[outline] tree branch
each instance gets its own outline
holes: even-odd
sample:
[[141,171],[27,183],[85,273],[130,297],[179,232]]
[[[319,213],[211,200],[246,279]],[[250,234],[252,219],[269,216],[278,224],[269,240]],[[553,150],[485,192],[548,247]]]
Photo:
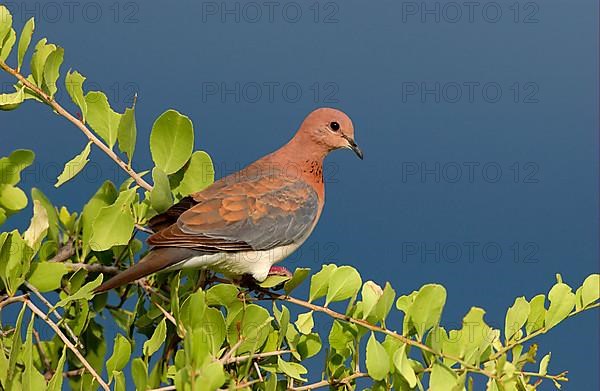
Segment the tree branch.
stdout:
[[366,321],[358,319],[339,313],[328,308],[313,304],[303,300],[288,296],[275,293],[262,289],[258,289],[258,292],[269,295],[268,299],[275,300],[286,301],[312,310],[317,312],[321,312],[326,314],[333,318],[362,326],[370,330],[388,335],[406,344],[435,355],[438,357],[454,361],[462,366],[468,371],[481,374],[491,378],[497,378],[494,374],[466,362],[458,357],[444,353],[436,351],[423,343],[413,340],[388,329],[371,324]]
[[[544,334],[549,330],[543,327],[542,328],[530,334],[525,337],[508,344],[504,347],[493,354],[484,362],[488,362],[496,359],[510,350],[516,346],[521,345],[539,335]],[[567,318],[574,316],[580,313],[591,309],[600,307],[600,303],[596,303],[583,308],[573,311],[567,315]]]
[[115,266],[108,266],[100,264],[73,263],[65,262],[64,265],[69,269],[73,271],[78,271],[76,270],[84,269],[90,272],[96,272],[110,274],[116,274],[120,272],[119,268]]
[[333,379],[328,380],[324,380],[312,384],[296,387],[291,388],[291,390],[295,391],[312,390],[320,388],[342,384],[347,384],[354,380],[358,378],[369,377],[367,373],[358,372],[341,379],[337,380]]
[[106,391],[110,391],[108,384],[103,380],[76,347],[66,336],[56,324],[42,311],[25,296],[19,296],[18,298],[28,306],[30,310],[46,323],[57,335],[63,342],[75,355],[79,359],[86,369],[95,379],[102,388]]
[[41,293],[38,289],[28,282],[25,282],[25,286],[39,298],[48,308],[50,312],[47,316],[54,315],[57,321],[63,325],[77,346],[82,347],[81,343],[75,334],[72,330],[67,324],[63,322],[63,319],[53,306]]
[[152,191],[152,186],[148,183],[126,163],[110,148],[105,144],[80,120],[74,116],[65,109],[52,98],[28,80],[16,70],[7,65],[4,61],[0,60],[0,68],[16,78],[27,88],[37,94],[39,98],[52,107],[57,113],[65,118],[79,128],[85,135],[88,139],[107,155],[132,178],[135,180],[138,185],[148,191]]

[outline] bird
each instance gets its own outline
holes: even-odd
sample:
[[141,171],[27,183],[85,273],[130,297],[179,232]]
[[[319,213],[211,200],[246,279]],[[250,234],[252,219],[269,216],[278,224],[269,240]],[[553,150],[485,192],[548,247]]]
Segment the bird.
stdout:
[[146,240],[151,249],[139,262],[116,275],[96,288],[95,292],[99,293],[128,284],[154,273],[191,268],[208,269],[233,278],[248,276],[261,283],[270,275],[290,275],[286,268],[274,265],[295,251],[311,234],[321,215],[325,200],[325,188],[323,172],[324,160],[331,151],[344,148],[352,150],[362,161],[363,153],[355,142],[353,122],[344,112],[331,108],[317,108],[306,117],[291,140],[279,149],[263,157],[239,171],[219,179],[203,190],[185,197],[164,212],[149,219],[148,226],[154,232]]

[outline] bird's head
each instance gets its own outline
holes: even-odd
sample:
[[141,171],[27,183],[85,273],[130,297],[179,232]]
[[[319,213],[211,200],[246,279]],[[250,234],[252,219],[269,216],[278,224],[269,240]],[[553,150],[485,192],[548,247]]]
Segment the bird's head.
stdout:
[[351,119],[342,111],[330,108],[319,108],[310,113],[303,122],[300,128],[299,133],[310,138],[311,141],[325,148],[327,152],[342,148],[351,149],[361,159],[363,159],[363,153],[357,145],[354,139],[354,128]]

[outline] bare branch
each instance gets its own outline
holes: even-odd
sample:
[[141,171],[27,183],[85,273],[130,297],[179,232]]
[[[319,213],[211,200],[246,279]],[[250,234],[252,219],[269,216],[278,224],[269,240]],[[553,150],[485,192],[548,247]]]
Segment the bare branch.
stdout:
[[28,282],[25,282],[25,286],[39,298],[48,308],[50,312],[47,316],[53,315],[59,323],[63,325],[76,345],[82,347],[80,342],[75,334],[72,330],[64,321],[64,320],[56,310],[56,309],[41,293],[38,289]]
[[132,178],[135,180],[138,185],[148,191],[152,191],[152,186],[143,179],[141,175],[136,172],[126,163],[110,148],[105,144],[80,120],[74,116],[65,109],[52,98],[28,80],[16,70],[7,65],[4,61],[0,60],[0,67],[8,73],[12,75],[16,78],[26,87],[37,95],[42,100],[53,108],[57,113],[65,118],[79,128],[91,142],[95,145],[107,155]]
[[457,357],[441,352],[436,351],[423,343],[413,340],[388,329],[371,324],[364,320],[357,319],[334,311],[328,308],[313,304],[306,301],[289,296],[279,294],[260,288],[256,291],[268,295],[266,299],[285,301],[310,309],[317,312],[321,312],[326,314],[333,318],[347,322],[357,324],[370,330],[388,335],[404,343],[415,347],[423,351],[431,353],[441,358],[445,358],[456,362],[463,366],[468,371],[482,374],[491,378],[496,378],[494,374],[472,365]]
[[52,329],[63,342],[75,355],[79,359],[86,369],[95,379],[102,388],[106,391],[110,391],[108,384],[102,379],[77,348],[66,336],[61,330],[56,323],[55,323],[42,311],[32,302],[27,297],[21,296],[18,298],[27,305],[33,313],[37,315],[41,319]]
[[367,373],[358,372],[339,380],[332,379],[330,380],[324,380],[311,384],[303,386],[290,388],[294,391],[310,390],[343,384],[348,384],[352,381],[358,378],[369,377]]
[[95,264],[75,263],[65,262],[64,265],[69,269],[73,271],[78,271],[76,270],[84,269],[90,272],[96,272],[108,274],[116,274],[120,272],[119,268],[115,266],[108,266],[100,264]]
[[223,361],[224,364],[240,363],[241,362],[246,361],[250,359],[254,360],[255,359],[260,359],[268,357],[277,356],[294,352],[291,350],[280,350],[276,351],[267,352],[263,353],[251,354],[241,356],[228,358],[228,359]]

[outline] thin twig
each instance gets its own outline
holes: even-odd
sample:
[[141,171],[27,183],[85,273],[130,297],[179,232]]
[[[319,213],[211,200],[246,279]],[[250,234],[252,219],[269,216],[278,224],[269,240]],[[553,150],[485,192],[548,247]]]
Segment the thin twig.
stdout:
[[38,351],[40,357],[45,369],[44,377],[48,380],[52,377],[53,371],[51,363],[42,345],[39,333],[36,329],[32,329],[33,336],[35,340],[36,347]]
[[536,377],[542,379],[549,379],[555,381],[569,381],[567,380],[569,379],[564,376],[569,372],[567,371],[563,371],[562,373],[555,375],[551,375],[547,374],[543,375],[539,373],[533,372],[521,371],[523,372],[515,372],[517,373],[525,376]]
[[164,301],[169,301],[169,298],[165,297],[162,293],[153,287],[148,283],[146,278],[142,278],[136,281],[136,282],[139,286],[143,288],[147,295],[150,297],[150,293],[153,293],[159,297]]
[[77,348],[66,336],[61,330],[58,325],[48,318],[46,314],[42,311],[32,302],[28,298],[21,296],[21,301],[25,303],[29,307],[31,311],[48,324],[63,342],[75,355],[79,359],[86,369],[95,379],[102,388],[106,391],[110,391],[108,384],[102,379]]
[[75,345],[79,347],[83,347],[76,335],[68,325],[57,311],[54,305],[51,304],[41,293],[37,288],[28,282],[25,282],[25,286],[32,292],[47,306],[50,311],[47,316],[54,315],[55,319],[65,328],[72,339]]
[[76,254],[76,250],[75,247],[72,242],[69,242],[63,246],[59,248],[55,256],[48,260],[48,262],[64,262]]
[[84,269],[90,272],[95,272],[109,274],[116,274],[120,272],[119,268],[115,266],[108,266],[100,264],[73,263],[65,262],[64,265],[69,269],[75,271],[82,269]]
[[253,363],[254,368],[256,371],[258,375],[260,382],[263,382],[264,380],[259,367],[257,362],[255,360]]
[[63,377],[67,378],[71,377],[75,377],[80,376],[85,372],[85,368],[78,368],[80,369],[76,369],[63,372]]
[[364,373],[358,372],[360,373],[355,373],[346,377],[342,379],[336,380],[337,379],[324,380],[311,384],[303,386],[291,388],[291,390],[296,391],[308,390],[312,390],[329,386],[343,384],[347,384],[354,380],[358,378],[369,377],[368,373]]
[[135,180],[138,185],[148,191],[152,191],[152,186],[148,183],[126,163],[110,148],[105,144],[80,120],[71,114],[53,99],[55,98],[48,95],[28,80],[16,70],[7,65],[4,61],[0,60],[0,68],[17,78],[22,84],[37,95],[41,99],[55,110],[59,114],[71,122],[81,130],[89,140],[107,155],[131,177]]
[[262,353],[252,354],[245,355],[236,357],[232,357],[226,360],[222,361],[225,364],[239,363],[251,359],[260,359],[268,357],[277,356],[294,352],[291,350],[280,350],[278,351],[274,351]]
[[176,387],[173,385],[169,386],[167,386],[159,388],[151,389],[147,391],[167,391],[176,390]]
[[238,341],[226,352],[220,360],[222,364],[225,364],[232,356],[239,347],[243,343],[245,339],[241,336]]
[[186,334],[186,330],[178,324],[174,317],[161,306],[157,303],[156,302],[151,300],[152,302],[163,314],[179,331],[181,331],[183,338]]
[[149,234],[154,234],[154,231],[140,224],[135,224],[135,228],[142,232]]
[[29,294],[24,294],[24,295],[9,297],[1,301],[0,302],[0,310],[4,307],[13,303],[19,302],[23,302],[24,300],[28,298]]
[[[549,330],[543,327],[542,328],[532,333],[525,337],[515,341],[507,345],[490,356],[484,363],[494,360],[507,352],[516,346],[521,345],[539,335],[546,333]],[[591,309],[600,307],[600,303],[595,303],[593,304],[581,309],[573,311],[567,315],[567,318],[574,316],[580,313]]]
[[317,312],[321,312],[326,314],[333,318],[347,322],[356,324],[366,328],[372,331],[379,332],[390,336],[408,345],[414,346],[419,349],[433,354],[439,357],[454,361],[458,363],[471,372],[479,373],[491,378],[496,378],[494,374],[466,362],[458,357],[437,351],[422,343],[411,339],[390,330],[371,324],[366,321],[358,319],[339,313],[328,308],[310,303],[306,301],[289,296],[279,294],[263,289],[258,289],[259,292],[268,295],[267,299],[271,299],[285,301],[310,309]]
[[242,389],[250,386],[254,384],[263,382],[263,380],[259,379],[254,379],[256,380],[248,381],[244,382],[236,385],[234,389]]

